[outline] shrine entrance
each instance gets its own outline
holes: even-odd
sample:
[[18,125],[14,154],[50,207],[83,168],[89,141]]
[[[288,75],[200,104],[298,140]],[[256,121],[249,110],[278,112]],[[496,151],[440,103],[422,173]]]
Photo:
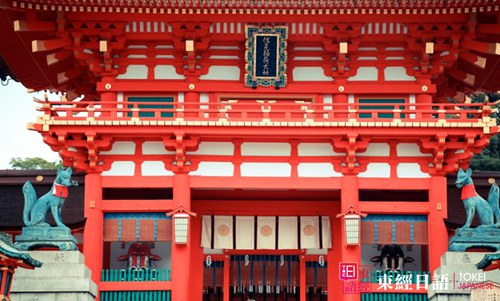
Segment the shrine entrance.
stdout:
[[299,259],[299,255],[231,255],[230,280],[230,300],[239,301],[247,301],[249,293],[253,292],[255,301],[272,301],[276,300],[299,301],[300,280]]
[[[230,261],[218,261],[219,256],[210,256],[211,260],[204,262],[204,301],[222,301],[225,293],[224,288],[224,264],[229,262],[229,301],[246,301],[251,293],[256,301],[299,301],[301,289],[306,290],[306,301],[327,301],[327,262],[322,259],[317,261],[318,256],[312,256],[317,260],[311,261],[312,257],[290,254],[255,254],[249,255],[230,255]],[[300,257],[304,257],[303,272],[306,279],[304,288],[300,284],[301,268]]]

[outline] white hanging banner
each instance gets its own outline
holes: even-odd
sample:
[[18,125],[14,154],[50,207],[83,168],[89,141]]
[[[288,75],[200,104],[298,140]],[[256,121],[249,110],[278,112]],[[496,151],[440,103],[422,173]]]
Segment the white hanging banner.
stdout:
[[297,229],[298,221],[296,216],[289,217],[291,216],[283,217],[279,217],[278,245],[278,249],[298,249],[298,233]]
[[254,216],[236,216],[236,249],[241,250],[253,250],[255,245],[254,234]]
[[217,249],[258,250],[267,249],[272,250],[276,249],[285,250],[310,249],[326,249],[332,246],[330,217],[317,216],[283,216],[279,217],[273,216],[202,216],[202,231],[201,246],[210,249]]
[[233,216],[214,216],[214,235],[215,233],[214,242],[214,249],[233,249]]
[[264,217],[260,216],[257,220],[257,249],[276,249],[276,219],[274,216],[270,217],[266,216]]

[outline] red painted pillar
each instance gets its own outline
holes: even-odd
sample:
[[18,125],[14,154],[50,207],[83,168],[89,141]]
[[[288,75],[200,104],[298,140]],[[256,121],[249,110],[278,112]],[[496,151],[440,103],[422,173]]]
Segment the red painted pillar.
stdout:
[[184,100],[185,104],[184,106],[185,114],[184,114],[187,119],[189,119],[189,117],[193,118],[198,118],[200,97],[199,93],[195,92],[186,92],[184,96]]
[[[174,227],[172,227],[172,256],[171,260],[172,264],[172,269],[171,273],[172,277],[172,300],[181,301],[191,301],[190,294],[190,271],[191,267],[190,254],[191,245],[195,243],[192,238],[192,223],[190,220],[188,228],[189,235],[187,244],[175,244],[174,239]],[[190,184],[190,179],[188,174],[184,173],[175,173],[173,180],[173,196],[174,210],[180,206],[183,206],[186,210],[190,210],[191,205]]]
[[299,287],[300,287],[299,294],[300,292],[299,300],[302,301],[306,301],[307,284],[306,283],[306,262],[305,255],[301,253],[300,257],[299,266],[299,280],[300,282]]
[[84,228],[83,245],[83,251],[85,258],[85,263],[92,273],[92,280],[99,285],[102,268],[103,244],[103,214],[101,210],[102,196],[102,179],[100,173],[88,173],[85,177],[85,188],[84,215],[86,219],[86,223]]
[[223,301],[229,301],[230,299],[230,255],[226,254],[224,256],[223,279]]
[[349,107],[348,100],[348,95],[346,94],[341,93],[337,94],[334,94],[332,99],[333,105],[333,111],[336,112],[342,112],[340,113],[334,113],[334,119],[337,120],[347,120],[348,116],[348,111]]
[[447,251],[448,245],[448,235],[444,220],[447,216],[447,186],[446,177],[443,175],[432,175],[430,180],[429,195],[429,202],[430,208],[428,218],[428,238],[429,264],[431,275],[440,265],[440,257]]
[[[341,212],[346,212],[351,206],[356,209],[359,209],[359,199],[358,180],[357,175],[353,174],[345,174],[342,179],[341,188]],[[339,240],[343,247],[342,252],[342,262],[354,262],[360,265],[361,261],[361,246],[346,246],[345,241],[345,228],[342,218],[340,224],[342,235]],[[346,301],[360,301],[360,294],[344,294],[341,300]]]
[[342,255],[344,244],[342,234],[342,226],[341,219],[337,218],[334,214],[331,218],[332,247],[332,248],[328,250],[327,259],[327,267],[328,301],[333,301],[342,300],[343,292],[343,284],[339,277],[339,264],[342,260]]
[[190,255],[191,263],[190,286],[190,300],[202,300],[203,296],[203,264],[204,258],[203,249],[201,246],[201,236],[202,220],[200,216],[191,219],[191,243],[190,247],[191,251],[191,257]]

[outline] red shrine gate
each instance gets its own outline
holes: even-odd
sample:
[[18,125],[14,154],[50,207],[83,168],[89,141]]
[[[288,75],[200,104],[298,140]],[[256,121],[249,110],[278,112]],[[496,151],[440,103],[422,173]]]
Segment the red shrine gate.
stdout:
[[[9,0],[0,2],[3,43],[0,47],[2,69],[31,89],[63,92],[61,99],[37,99],[42,115],[31,126],[63,159],[65,165],[86,171],[84,254],[100,293],[99,300],[241,300],[252,290],[258,300],[368,300],[372,298],[426,299],[426,289],[414,281],[434,271],[447,247],[446,175],[466,166],[473,154],[479,153],[498,130],[490,103],[470,104],[466,93],[499,90],[499,1],[452,2],[396,1],[335,2],[331,1],[158,1],[146,2]],[[403,287],[380,290],[377,277],[395,275],[368,261],[388,245],[396,245],[415,261],[403,269],[414,280]],[[358,280],[346,278],[350,268],[338,263],[357,263],[362,267]]]

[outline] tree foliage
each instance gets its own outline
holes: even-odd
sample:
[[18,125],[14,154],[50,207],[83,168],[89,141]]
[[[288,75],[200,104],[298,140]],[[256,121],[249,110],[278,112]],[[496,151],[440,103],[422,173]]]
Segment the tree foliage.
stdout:
[[[470,166],[473,170],[490,171],[500,171],[500,138],[498,134],[490,139],[490,144],[481,152],[483,153],[477,155],[472,158]],[[486,95],[488,96],[488,101],[492,103],[496,101],[500,100],[500,93],[494,93],[490,94],[484,94],[475,95],[471,98],[473,103],[482,103],[486,100]],[[497,125],[500,125],[500,115],[498,112],[496,115]]]
[[62,162],[50,162],[42,158],[38,157],[28,157],[26,158],[16,157],[11,159],[9,163],[10,163],[12,169],[22,170],[43,169],[57,169],[57,168],[62,166]]

